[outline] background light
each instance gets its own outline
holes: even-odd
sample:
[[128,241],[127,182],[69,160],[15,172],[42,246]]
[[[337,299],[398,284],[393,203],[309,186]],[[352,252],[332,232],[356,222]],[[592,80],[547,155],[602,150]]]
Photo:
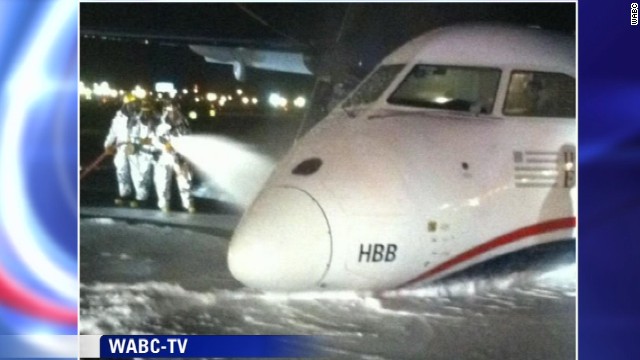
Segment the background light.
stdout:
[[273,106],[274,107],[278,107],[280,103],[280,98],[281,98],[279,93],[271,93],[269,96],[268,100],[269,104]]
[[436,97],[433,101],[439,104],[443,104],[448,102],[452,100],[452,99],[446,97],[440,96]]
[[173,83],[169,82],[157,82],[154,87],[155,91],[159,93],[163,92],[170,93],[176,90]]
[[146,97],[147,93],[147,92],[138,85],[136,85],[132,92],[133,95],[140,99],[144,99]]
[[305,106],[306,104],[306,100],[304,97],[300,96],[294,100],[294,106],[301,108]]

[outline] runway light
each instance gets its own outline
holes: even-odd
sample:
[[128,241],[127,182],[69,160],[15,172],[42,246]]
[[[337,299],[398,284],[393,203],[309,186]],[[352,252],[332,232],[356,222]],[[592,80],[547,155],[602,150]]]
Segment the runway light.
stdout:
[[436,97],[433,101],[439,104],[443,104],[448,102],[453,99],[451,99],[446,97],[440,96]]
[[212,102],[217,100],[217,98],[218,98],[216,93],[207,93],[206,97],[208,101]]
[[85,87],[84,83],[80,81],[79,86],[79,92],[78,90],[79,96],[83,96],[88,99],[90,99],[92,92],[93,91],[89,88]]
[[247,97],[242,97],[242,99],[241,100],[244,105],[248,104],[249,102],[249,98]]
[[200,98],[199,97],[195,97],[195,102],[198,102],[196,103],[200,102]]
[[[115,97],[117,96],[117,92],[115,89],[111,89],[108,82],[104,81],[103,80],[100,84],[94,83],[93,84],[93,91],[92,89],[93,94],[94,94],[99,97]],[[82,91],[82,87],[80,90]],[[114,94],[115,91],[115,96]]]
[[157,82],[154,87],[155,91],[159,93],[163,92],[170,93],[174,91],[175,91],[175,87],[173,83],[169,82]]
[[132,92],[132,93],[134,96],[140,99],[144,99],[146,97],[147,93],[147,92],[138,85],[137,84]]
[[280,103],[280,99],[281,97],[279,93],[271,93],[268,99],[269,104],[273,106],[274,107],[278,107]]
[[253,97],[251,101],[254,105],[258,103],[258,99],[255,97]]
[[299,108],[303,108],[306,104],[306,100],[304,97],[300,96],[294,100],[294,106],[298,107]]
[[241,89],[237,89],[236,91],[237,95],[241,95],[243,94],[243,90]]
[[188,114],[189,119],[194,120],[198,119],[197,118],[197,113],[194,111],[190,111]]
[[210,109],[209,112],[209,116],[211,117],[215,117],[216,115],[216,110],[214,109]]

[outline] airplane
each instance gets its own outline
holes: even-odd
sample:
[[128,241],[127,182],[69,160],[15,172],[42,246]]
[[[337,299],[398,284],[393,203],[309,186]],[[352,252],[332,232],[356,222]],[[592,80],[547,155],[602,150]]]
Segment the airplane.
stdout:
[[475,23],[443,27],[417,37],[388,55],[339,106],[298,140],[278,165],[234,231],[228,250],[228,265],[233,276],[249,288],[286,292],[334,289],[373,290],[399,289],[442,278],[497,257],[539,245],[576,239],[576,192],[575,37],[535,28]]

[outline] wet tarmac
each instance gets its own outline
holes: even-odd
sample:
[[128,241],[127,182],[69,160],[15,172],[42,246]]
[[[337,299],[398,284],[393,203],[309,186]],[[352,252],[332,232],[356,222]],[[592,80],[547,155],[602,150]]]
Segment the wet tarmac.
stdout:
[[[164,225],[160,222],[149,223],[145,218],[157,216],[153,210],[139,210],[139,216],[122,217],[123,209],[104,209],[98,215],[95,210],[81,210],[81,293],[80,334],[285,334],[332,335],[322,345],[322,350],[331,357],[373,359],[575,359],[575,302],[576,298],[575,255],[573,243],[556,244],[527,254],[512,256],[433,284],[421,284],[411,289],[378,293],[348,291],[286,294],[261,292],[245,288],[232,277],[227,268],[226,255],[229,233],[212,231],[218,222],[222,228],[234,220],[232,214],[210,221],[209,227]],[[181,213],[162,216],[184,218]]]

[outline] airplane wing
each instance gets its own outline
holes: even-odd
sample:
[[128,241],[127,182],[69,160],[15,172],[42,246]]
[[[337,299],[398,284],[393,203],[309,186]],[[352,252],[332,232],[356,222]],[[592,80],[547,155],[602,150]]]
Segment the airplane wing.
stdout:
[[307,75],[314,75],[314,59],[312,47],[290,39],[283,40],[279,39],[214,38],[210,37],[146,33],[82,28],[80,32],[81,36],[86,39],[96,39],[118,41],[133,41],[148,44],[153,43],[165,46],[185,46],[195,53],[201,56],[210,63],[231,65],[236,79],[242,82],[246,77],[246,68],[250,67],[264,70],[275,71]]
[[190,49],[197,54],[203,56],[208,63],[227,64],[232,65],[235,78],[240,81],[244,81],[246,72],[244,68],[251,67],[266,70],[285,72],[307,75],[313,75],[308,57],[301,52],[296,51],[268,50],[255,48],[205,45],[189,45]]

